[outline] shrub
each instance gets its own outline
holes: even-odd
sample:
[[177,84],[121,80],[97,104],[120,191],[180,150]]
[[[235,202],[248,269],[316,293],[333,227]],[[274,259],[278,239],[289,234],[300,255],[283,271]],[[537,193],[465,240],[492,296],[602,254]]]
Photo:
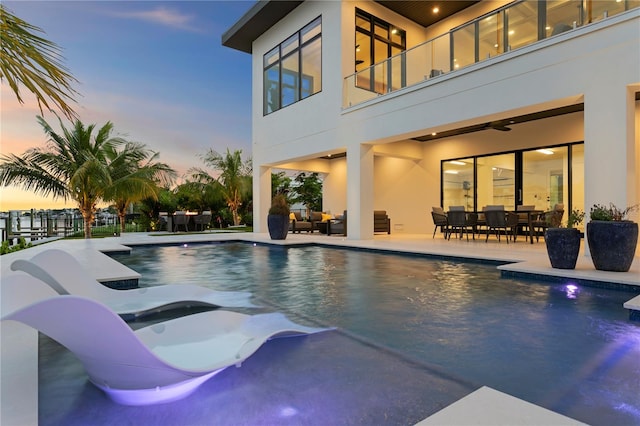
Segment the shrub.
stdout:
[[627,220],[629,214],[638,209],[640,205],[630,206],[623,210],[619,208],[612,203],[610,203],[608,207],[600,204],[594,204],[590,211],[590,220],[611,221],[622,221]]
[[290,213],[290,209],[285,197],[283,194],[278,194],[272,199],[272,203],[268,213],[271,215],[281,215],[288,216]]

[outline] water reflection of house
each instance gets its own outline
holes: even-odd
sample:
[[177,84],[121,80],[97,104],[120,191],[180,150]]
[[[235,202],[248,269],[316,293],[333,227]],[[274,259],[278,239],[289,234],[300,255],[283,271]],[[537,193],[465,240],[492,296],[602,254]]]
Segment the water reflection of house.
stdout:
[[254,230],[265,233],[272,169],[316,171],[324,176],[323,209],[334,212],[349,211],[349,239],[373,238],[373,209],[385,209],[393,219],[394,232],[429,233],[432,226],[428,213],[432,206],[464,205],[470,211],[488,204],[502,204],[511,209],[522,204],[544,209],[560,201],[569,209],[611,202],[621,205],[637,204],[640,191],[638,126],[640,90],[640,1],[448,1],[378,1],[260,1],[221,37],[223,45],[252,54],[253,100]]

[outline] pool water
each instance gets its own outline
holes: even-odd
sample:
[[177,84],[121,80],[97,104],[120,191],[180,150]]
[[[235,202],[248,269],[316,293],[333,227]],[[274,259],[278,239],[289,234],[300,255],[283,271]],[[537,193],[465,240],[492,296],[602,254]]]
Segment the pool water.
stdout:
[[219,290],[252,291],[255,304],[271,305],[288,314],[298,314],[328,326],[334,326],[374,343],[478,384],[491,387],[587,423],[609,425],[640,424],[640,323],[630,321],[622,304],[635,296],[633,292],[586,287],[571,282],[553,283],[501,277],[495,265],[431,259],[423,257],[311,246],[290,248],[237,243],[206,245],[134,248],[131,254],[113,257],[141,274],[140,286],[180,283],[196,284]]

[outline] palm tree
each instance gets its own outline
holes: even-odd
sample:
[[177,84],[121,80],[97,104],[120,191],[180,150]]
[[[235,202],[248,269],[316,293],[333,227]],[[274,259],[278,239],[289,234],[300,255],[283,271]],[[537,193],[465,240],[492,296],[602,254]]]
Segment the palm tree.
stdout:
[[105,201],[113,201],[120,220],[121,233],[125,233],[125,219],[127,208],[133,203],[146,199],[157,200],[161,187],[171,185],[175,179],[177,173],[166,164],[155,161],[159,158],[159,153],[148,150],[143,144],[128,142],[122,150],[112,149],[108,151],[109,168],[111,175],[111,185],[106,189],[104,197]]
[[77,119],[71,129],[65,128],[61,121],[62,134],[57,134],[41,116],[37,119],[49,137],[46,148],[33,148],[28,150],[20,157],[14,154],[0,155],[0,184],[4,186],[15,185],[45,196],[52,195],[54,199],[61,197],[65,200],[71,199],[76,202],[84,220],[85,238],[91,238],[91,230],[97,203],[104,199],[105,191],[112,186],[112,180],[108,155],[120,145],[126,143],[122,138],[112,137],[113,124],[109,121],[94,134],[95,124],[86,126]]
[[197,168],[189,170],[197,181],[211,183],[215,181],[219,182],[222,188],[222,192],[228,207],[232,214],[234,225],[240,225],[240,219],[238,211],[244,199],[250,198],[251,188],[251,177],[252,171],[250,159],[243,163],[241,156],[242,150],[235,150],[232,154],[227,147],[226,155],[222,155],[211,149],[204,155],[201,158],[206,165],[220,172],[218,178],[214,178],[205,170]]
[[42,115],[43,106],[52,112],[53,106],[57,106],[67,118],[78,118],[68,101],[74,101],[73,96],[78,93],[70,87],[76,80],[62,64],[63,60],[60,49],[57,45],[35,34],[43,31],[10,13],[4,6],[0,3],[0,80],[6,80],[20,103],[24,102],[19,89],[20,84],[33,93],[37,100]]

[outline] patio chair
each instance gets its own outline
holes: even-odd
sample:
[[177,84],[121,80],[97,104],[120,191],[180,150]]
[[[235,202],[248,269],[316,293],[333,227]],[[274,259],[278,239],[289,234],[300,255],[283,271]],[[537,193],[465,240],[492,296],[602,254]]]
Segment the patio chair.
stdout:
[[[188,396],[209,379],[227,367],[234,365],[238,367],[268,340],[277,337],[309,334],[327,330],[299,325],[290,321],[281,313],[250,315],[222,310],[199,313],[157,323],[134,331],[114,312],[100,302],[79,296],[57,295],[40,300],[14,311],[3,313],[1,319],[21,322],[45,334],[70,350],[82,363],[90,381],[117,403],[127,405],[145,405],[175,401]],[[25,285],[34,291],[46,284],[28,275],[29,283],[24,280],[2,282],[2,299],[21,292]]]
[[188,226],[189,218],[190,218],[186,213],[185,211],[176,211],[173,217],[173,232],[175,232],[179,231],[179,227],[183,227],[185,232],[189,231],[188,230]]
[[311,221],[303,220],[300,212],[296,211],[297,212],[293,212],[295,219],[292,220],[290,226],[293,233],[297,232],[300,233],[303,231],[309,232],[313,232],[313,224]]
[[448,239],[450,239],[452,233],[458,231],[459,237],[460,239],[465,232],[468,242],[468,236],[470,230],[474,240],[477,222],[477,214],[471,212],[467,212],[463,210],[450,210],[447,214],[449,229]]
[[433,221],[435,226],[432,238],[435,238],[435,234],[438,228],[444,233],[444,238],[447,239],[449,230],[449,226],[447,216],[441,208],[438,210],[434,207],[431,213]]
[[385,210],[374,210],[374,233],[378,232],[382,232],[390,234],[390,219]]
[[492,231],[494,232],[499,242],[500,240],[501,232],[504,232],[508,244],[510,238],[513,237],[518,225],[518,215],[514,212],[507,212],[504,210],[495,210],[485,210],[485,217],[487,228],[486,243]]
[[195,229],[198,230],[203,231],[208,228],[210,224],[212,219],[212,215],[211,211],[205,211],[200,214],[195,216],[194,217],[194,221]]
[[14,271],[23,271],[39,279],[49,285],[59,294],[71,294],[85,297],[100,301],[127,320],[136,319],[150,314],[181,307],[256,307],[250,301],[251,293],[247,292],[218,291],[194,285],[184,284],[172,284],[126,290],[115,290],[105,286],[93,278],[89,273],[73,256],[66,252],[58,249],[50,249],[36,255],[29,260],[21,259],[15,260],[10,267]]
[[327,227],[328,231],[328,235],[337,234],[347,235],[347,212],[345,209],[342,216],[337,216],[335,220],[329,221]]
[[555,228],[560,227],[564,213],[564,204],[559,203],[554,205],[554,207],[552,210],[546,211],[540,214],[537,219],[532,222],[532,224],[536,238],[536,242],[539,242],[539,236],[544,234],[544,231],[548,228]]

